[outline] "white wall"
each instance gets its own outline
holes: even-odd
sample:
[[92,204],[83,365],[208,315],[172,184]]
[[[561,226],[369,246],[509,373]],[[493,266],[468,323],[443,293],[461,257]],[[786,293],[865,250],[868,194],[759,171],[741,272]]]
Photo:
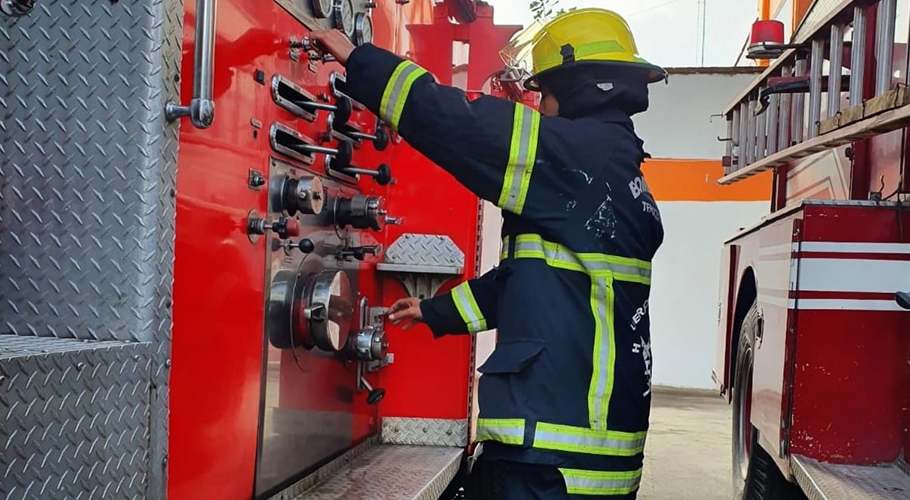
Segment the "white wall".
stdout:
[[654,385],[690,388],[714,389],[710,376],[714,361],[720,257],[724,242],[740,228],[754,224],[767,213],[769,205],[765,202],[659,202],[665,233],[664,243],[654,259],[650,306]]
[[[669,84],[657,83],[649,88],[650,106],[648,111],[633,118],[637,132],[645,142],[644,149],[655,158],[696,159],[710,159],[719,160],[725,155],[726,143],[717,141],[717,137],[724,137],[728,134],[725,118],[710,116],[722,113],[727,105],[757,77],[756,68],[737,68],[741,73],[707,73],[722,70],[705,68],[696,70],[670,70]],[[732,72],[731,68],[722,71]]]

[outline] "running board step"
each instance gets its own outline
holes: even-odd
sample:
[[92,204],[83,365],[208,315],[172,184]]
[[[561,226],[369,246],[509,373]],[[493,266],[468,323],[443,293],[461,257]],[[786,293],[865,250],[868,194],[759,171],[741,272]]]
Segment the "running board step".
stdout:
[[463,448],[452,447],[386,445],[378,445],[371,447],[310,489],[296,496],[293,500],[437,500],[449,485],[460,468]]
[[885,464],[874,466],[861,466],[823,463],[813,459],[794,454],[791,458],[792,469],[797,482],[811,500],[905,500],[910,498],[910,476],[896,464]]

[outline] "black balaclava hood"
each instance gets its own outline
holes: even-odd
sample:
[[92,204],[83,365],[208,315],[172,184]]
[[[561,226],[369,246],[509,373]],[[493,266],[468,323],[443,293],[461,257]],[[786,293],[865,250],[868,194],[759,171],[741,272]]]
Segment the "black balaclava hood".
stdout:
[[559,116],[571,119],[581,118],[595,114],[607,108],[617,109],[630,116],[647,110],[649,106],[648,85],[648,72],[627,67],[612,67],[600,65],[591,65],[577,64],[569,68],[561,69],[539,77],[540,86],[544,88],[555,97],[559,104]]

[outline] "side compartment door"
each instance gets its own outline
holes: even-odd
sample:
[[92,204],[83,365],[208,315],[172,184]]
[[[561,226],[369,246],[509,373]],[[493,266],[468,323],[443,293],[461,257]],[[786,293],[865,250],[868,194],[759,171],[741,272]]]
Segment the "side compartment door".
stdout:
[[721,394],[725,394],[728,401],[730,397],[727,393],[730,377],[730,360],[731,346],[730,333],[734,316],[737,285],[737,270],[739,250],[739,245],[727,244],[723,249],[721,254],[718,293],[718,304],[714,367],[711,375],[716,387]]

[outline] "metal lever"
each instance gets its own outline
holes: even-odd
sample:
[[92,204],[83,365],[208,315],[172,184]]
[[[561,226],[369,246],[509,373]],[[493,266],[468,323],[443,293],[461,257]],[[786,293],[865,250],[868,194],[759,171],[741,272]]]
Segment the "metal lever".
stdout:
[[382,186],[388,185],[392,181],[392,176],[390,166],[386,164],[382,164],[375,170],[370,170],[350,167],[342,168],[337,168],[343,173],[348,175],[353,174],[359,174],[371,176],[373,177],[376,183]]
[[265,219],[257,217],[249,217],[247,225],[247,230],[248,234],[255,234],[262,235],[269,231],[277,233],[280,238],[285,239],[289,237],[293,237],[300,236],[301,230],[300,223],[295,219],[289,218],[282,216],[276,222],[268,223]]
[[304,143],[296,144],[287,146],[303,153],[321,153],[335,157],[332,163],[337,162],[337,168],[342,169],[350,165],[353,154],[353,147],[350,142],[344,141],[339,141],[337,148],[330,148]]
[[197,0],[196,9],[194,71],[193,97],[188,107],[172,102],[168,102],[165,109],[167,121],[172,121],[189,116],[193,125],[197,128],[204,129],[213,124],[215,111],[215,103],[213,99],[214,73],[215,37],[216,0]]
[[344,259],[352,257],[360,261],[363,261],[366,255],[369,254],[375,256],[382,251],[382,245],[376,245],[374,246],[370,246],[350,247],[344,248],[339,251],[339,258]]
[[17,17],[20,16],[24,16],[30,13],[34,8],[38,0],[2,0],[0,3],[0,11],[9,16]]
[[293,49],[301,49],[311,53],[309,56],[310,60],[320,60],[323,62],[332,62],[336,61],[335,57],[329,54],[318,54],[312,52],[318,52],[309,38],[304,37],[300,41],[292,40],[290,42],[290,47]]
[[305,238],[300,240],[296,243],[292,241],[288,240],[281,245],[284,249],[287,254],[290,254],[292,250],[299,249],[302,253],[307,254],[312,253],[315,249],[315,245],[313,241]]
[[323,110],[333,112],[331,123],[341,125],[347,123],[351,116],[353,109],[353,105],[351,99],[346,96],[340,96],[336,98],[336,105],[321,103],[308,100],[292,100],[293,103],[303,108],[310,110]]
[[378,151],[384,151],[389,144],[390,136],[383,126],[376,130],[375,135],[372,135],[361,132],[353,131],[348,131],[342,132],[343,134],[353,138],[364,140],[369,140],[373,142],[374,148]]

